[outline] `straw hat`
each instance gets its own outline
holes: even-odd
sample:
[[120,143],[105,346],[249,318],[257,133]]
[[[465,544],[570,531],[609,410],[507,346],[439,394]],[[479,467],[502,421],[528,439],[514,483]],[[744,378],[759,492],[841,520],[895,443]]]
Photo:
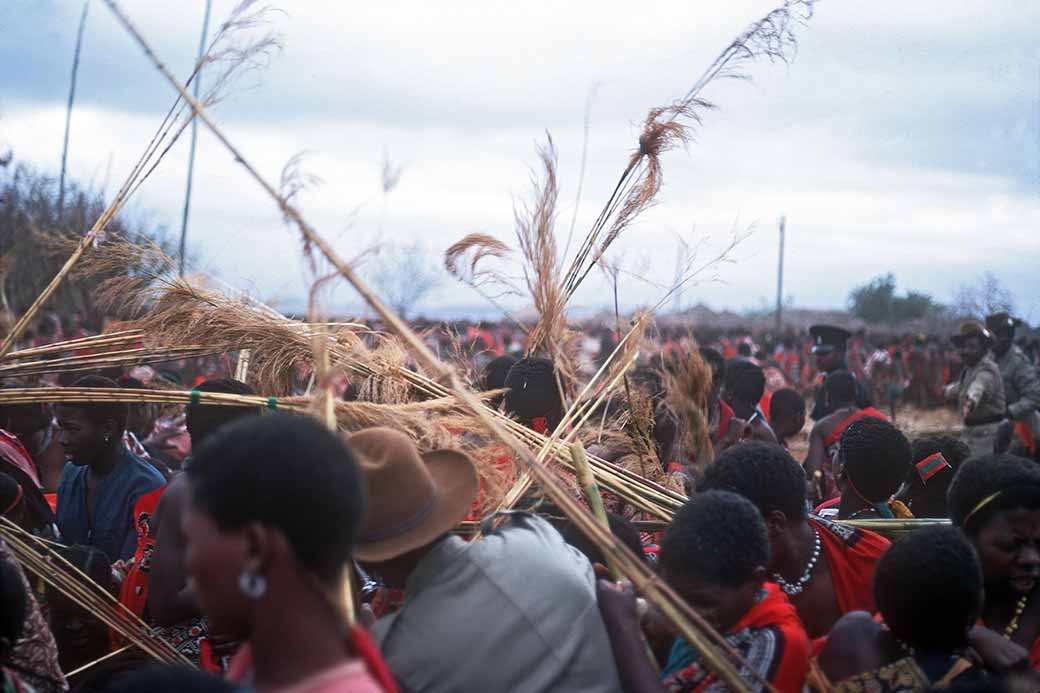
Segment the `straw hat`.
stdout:
[[365,483],[367,494],[367,507],[354,553],[357,559],[367,562],[385,561],[426,545],[448,532],[468,514],[478,491],[477,472],[471,459],[460,451],[440,450],[420,454],[407,435],[388,428],[370,428],[348,436],[346,442],[357,458]]
[[993,335],[982,323],[976,320],[969,320],[961,323],[958,334],[952,335],[951,340],[955,346],[961,346],[966,339],[972,337],[978,337],[982,339],[985,344],[993,342]]

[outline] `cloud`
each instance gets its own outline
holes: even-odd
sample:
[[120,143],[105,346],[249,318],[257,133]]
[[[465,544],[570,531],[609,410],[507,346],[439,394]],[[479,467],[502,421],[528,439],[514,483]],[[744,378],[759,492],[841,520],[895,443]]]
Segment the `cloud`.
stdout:
[[[665,156],[665,187],[659,204],[622,238],[615,253],[656,277],[672,278],[675,234],[694,227],[720,247],[734,225],[757,223],[758,231],[719,272],[725,284],[704,284],[686,292],[684,298],[733,307],[754,305],[775,291],[776,218],[788,214],[787,287],[800,304],[824,307],[842,306],[851,286],[892,270],[902,285],[950,299],[959,284],[988,269],[995,272],[1023,299],[1040,294],[1035,265],[1040,227],[1038,130],[1039,7],[1010,3],[921,3],[819,4],[791,65],[751,65],[754,82],[719,82],[706,93],[721,109],[708,113],[690,149]],[[297,0],[278,22],[286,48],[266,72],[216,111],[231,136],[272,180],[292,154],[307,149],[306,166],[326,183],[301,199],[306,213],[346,257],[387,236],[421,240],[436,254],[463,234],[480,229],[512,241],[512,196],[524,193],[535,144],[550,129],[561,154],[561,228],[569,224],[578,176],[586,99],[595,84],[579,233],[593,220],[637,140],[637,125],[649,107],[667,102],[684,92],[729,38],[772,5],[750,0],[715,9],[699,3],[652,2],[635,9],[630,3],[387,2],[364,8]],[[305,287],[298,240],[282,223],[277,211],[210,135],[201,135],[190,235],[201,267],[263,296],[301,297]],[[100,3],[93,4],[73,122],[71,171],[78,178],[116,184],[146,141],[173,96]],[[0,60],[19,69],[5,70],[0,98],[0,139],[21,159],[55,171],[60,149],[69,66],[79,9],[76,3],[11,0],[0,11],[8,40],[0,44]],[[166,62],[188,72],[197,46],[201,6],[137,0],[124,5]],[[151,210],[171,228],[179,227],[187,155],[182,142],[142,191],[136,209]],[[406,167],[399,188],[385,198],[379,191],[379,169],[384,150]],[[480,302],[468,289],[447,283],[428,301],[430,306]],[[661,290],[626,279],[623,294],[628,303],[655,302]],[[592,274],[579,302],[602,303],[604,283]],[[213,17],[224,17],[232,3],[218,0]],[[345,289],[336,300],[353,300]]]

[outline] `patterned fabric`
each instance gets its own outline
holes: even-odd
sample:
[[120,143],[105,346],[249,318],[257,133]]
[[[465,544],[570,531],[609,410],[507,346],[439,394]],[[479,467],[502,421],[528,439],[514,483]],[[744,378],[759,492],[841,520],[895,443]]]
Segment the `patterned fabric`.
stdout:
[[120,601],[139,617],[143,618],[148,595],[148,582],[151,560],[155,545],[155,540],[150,533],[150,521],[167,486],[163,486],[140,497],[134,507],[133,519],[138,539],[136,552],[130,564],[121,588]]
[[5,668],[2,671],[2,681],[0,681],[0,693],[35,693],[34,689],[26,684],[13,672]]
[[828,563],[837,603],[842,614],[857,610],[876,612],[873,595],[872,582],[876,563],[891,544],[888,540],[875,533],[830,521],[819,517],[810,517],[809,524],[819,531],[824,555]]
[[[724,637],[740,654],[749,666],[740,668],[740,677],[756,692],[764,689],[758,677],[764,678],[779,692],[800,691],[807,675],[811,650],[810,642],[793,607],[778,586],[769,583],[763,591],[763,598]],[[717,693],[728,689],[705,664],[696,650],[680,637],[674,645],[668,662],[662,673],[662,683],[669,691],[685,693]]]
[[842,682],[835,687],[835,693],[918,693],[929,690],[931,684],[920,668],[912,658],[906,657],[875,671],[869,672],[852,677]]
[[191,661],[194,665],[199,666],[202,656],[203,642],[208,634],[208,625],[204,618],[192,618],[173,626],[165,627],[156,627],[156,631],[160,637],[171,645],[179,652]]
[[18,567],[27,596],[27,615],[21,637],[2,663],[4,667],[12,669],[22,681],[41,693],[55,693],[67,690],[68,686],[59,665],[57,645],[35,598],[29,583],[13,554],[4,542],[0,539],[0,560],[5,560]]

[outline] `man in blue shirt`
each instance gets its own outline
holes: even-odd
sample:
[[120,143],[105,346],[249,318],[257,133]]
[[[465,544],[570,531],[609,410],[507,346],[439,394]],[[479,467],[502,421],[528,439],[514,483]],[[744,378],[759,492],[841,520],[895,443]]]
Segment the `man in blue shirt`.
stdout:
[[[92,404],[63,405],[58,412],[62,443],[68,463],[64,469],[58,491],[57,521],[64,543],[92,546],[104,552],[112,562],[132,558],[138,541],[133,521],[133,507],[141,496],[163,486],[165,479],[156,469],[130,452],[122,442],[127,418],[127,405],[118,403]],[[99,376],[86,376],[75,383],[76,387],[119,388],[115,382]]]

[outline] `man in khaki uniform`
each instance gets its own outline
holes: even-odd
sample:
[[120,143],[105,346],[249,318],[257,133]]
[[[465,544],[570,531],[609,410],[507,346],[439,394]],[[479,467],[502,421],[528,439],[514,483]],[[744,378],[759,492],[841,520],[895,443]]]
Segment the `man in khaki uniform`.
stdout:
[[959,333],[950,339],[959,348],[964,367],[958,382],[949,384],[944,391],[948,400],[956,399],[965,424],[960,438],[971,450],[973,456],[993,453],[1000,424],[1006,419],[1007,409],[1002,376],[989,351],[994,341],[992,335],[980,322],[972,320],[962,324]]
[[1015,328],[1021,324],[1021,320],[1012,317],[1006,312],[997,312],[986,317],[986,326],[993,333],[995,341],[993,348],[995,360],[1001,372],[1005,390],[1008,417],[1014,421],[1016,431],[1029,451],[1035,453],[1036,438],[1040,435],[1040,391],[1040,375],[1020,348],[1014,345]]

